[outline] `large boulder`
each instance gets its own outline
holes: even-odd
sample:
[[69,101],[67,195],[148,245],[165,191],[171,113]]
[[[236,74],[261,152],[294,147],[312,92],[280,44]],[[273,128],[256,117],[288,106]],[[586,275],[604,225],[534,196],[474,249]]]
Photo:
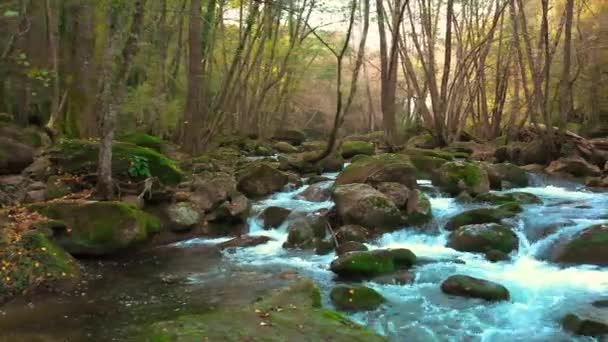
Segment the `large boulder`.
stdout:
[[292,210],[276,206],[271,206],[264,209],[260,215],[264,229],[268,229],[277,228],[282,225],[290,214],[291,214]]
[[292,145],[287,142],[281,141],[274,143],[274,147],[278,152],[282,153],[286,153],[289,154],[298,152],[298,148]]
[[541,164],[547,164],[550,160],[550,155],[547,151],[547,148],[541,139],[536,139],[529,142],[517,142],[504,146],[498,148],[495,153],[496,160],[499,162],[503,162],[507,161],[518,165]]
[[[183,173],[175,162],[164,155],[152,149],[122,142],[114,142],[112,148],[112,168],[113,176],[119,179],[130,180],[140,180],[152,176],[157,178],[163,183],[169,185],[176,185],[183,179]],[[63,140],[49,151],[51,161],[59,173],[84,174],[95,173],[97,169],[99,148],[99,143],[81,140]]]
[[196,205],[197,208],[202,212],[209,212],[216,208],[229,199],[231,195],[237,193],[236,187],[237,187],[236,181],[232,175],[224,172],[206,172],[199,175],[195,176],[193,181],[188,184],[188,189],[190,192],[188,195],[188,200]]
[[34,161],[34,149],[27,145],[6,137],[0,136],[0,175],[7,174],[18,174]]
[[447,246],[456,250],[466,252],[485,253],[489,253],[493,251],[498,251],[507,254],[518,248],[519,239],[515,233],[509,227],[495,223],[490,223],[486,224],[477,224],[462,226],[450,234],[449,240]]
[[381,275],[392,273],[400,269],[407,269],[414,265],[416,261],[416,255],[407,249],[381,249],[380,250],[353,252],[342,255],[333,261],[330,266],[331,271],[344,278],[370,278]]
[[377,309],[380,305],[386,301],[383,296],[373,289],[360,285],[338,285],[333,288],[330,293],[330,298],[334,306],[340,310],[349,311],[368,311]]
[[293,130],[281,129],[274,134],[273,138],[274,140],[283,141],[291,144],[296,146],[301,145],[305,141],[307,137],[305,133],[301,131],[297,130]]
[[521,204],[539,204],[543,203],[542,199],[535,195],[530,193],[524,192],[511,192],[502,194],[491,192],[487,193],[476,196],[473,200],[475,202],[481,202],[488,203],[496,205],[511,203],[515,202]]
[[441,288],[444,293],[451,295],[472,298],[480,298],[489,301],[501,301],[510,299],[509,291],[503,286],[499,284],[486,280],[463,275],[453,275],[442,283]]
[[544,170],[550,174],[566,174],[571,175],[577,177],[598,176],[602,173],[600,168],[594,165],[589,163],[584,159],[580,157],[568,157],[562,158],[552,161],[550,165]]
[[384,194],[392,200],[395,205],[399,208],[405,208],[408,202],[408,198],[410,197],[411,190],[406,186],[402,184],[398,183],[390,182],[382,182],[375,186],[376,189]]
[[487,173],[479,164],[467,162],[454,161],[443,164],[439,169],[435,181],[442,190],[452,195],[457,195],[462,192],[466,192],[472,195],[475,195],[488,192],[490,189],[490,181]]
[[346,159],[351,158],[357,155],[373,155],[375,152],[375,147],[373,143],[361,141],[345,141],[341,147],[341,153],[342,157]]
[[121,202],[80,202],[60,201],[50,203],[30,206],[32,209],[51,219],[62,221],[67,227],[66,231],[59,232],[53,236],[54,240],[68,252],[74,255],[91,256],[97,256],[108,255],[126,250],[136,246],[153,234],[160,230],[160,223],[158,219],[143,212],[132,205]]
[[373,156],[365,156],[361,158],[357,158],[339,174],[336,180],[336,185],[342,185],[356,183],[366,183],[375,184],[383,182],[393,182],[402,184],[414,189],[416,185],[416,169],[407,156],[396,154],[381,154]]
[[332,196],[336,204],[337,212],[343,223],[360,225],[369,228],[374,228],[382,230],[391,230],[403,225],[406,221],[404,216],[390,198],[367,184],[348,184],[346,185],[341,185],[335,188]]
[[449,219],[445,227],[446,230],[452,231],[457,229],[460,227],[473,224],[500,223],[504,219],[516,216],[522,209],[520,205],[514,202],[510,202],[495,208],[483,208],[475,209],[463,212]]
[[608,310],[605,308],[590,306],[568,314],[562,319],[562,325],[566,330],[578,335],[591,336],[595,337],[608,336]]
[[246,167],[238,173],[237,177],[238,181],[237,185],[237,189],[249,197],[259,197],[269,195],[282,189],[288,182],[288,176],[284,173],[265,163],[256,163]]
[[228,199],[222,203],[207,215],[206,219],[211,222],[217,222],[233,224],[237,224],[246,222],[251,208],[251,203],[247,197],[240,193],[237,192],[230,195]]
[[191,229],[197,225],[200,222],[201,216],[200,214],[191,203],[185,202],[179,202],[181,203],[170,204],[166,209],[166,213],[169,220],[169,226],[168,228],[174,231],[186,231]]
[[341,244],[351,241],[352,242],[358,242],[362,243],[368,241],[370,234],[369,230],[364,227],[357,225],[345,225],[335,230],[335,237],[337,241]]
[[325,239],[327,235],[327,226],[328,222],[326,217],[320,213],[313,213],[301,216],[296,218],[288,224],[288,236],[286,241],[283,246],[285,248],[308,249],[313,249],[323,247]]
[[560,263],[577,264],[589,264],[603,266],[608,266],[608,224],[599,224],[588,227],[582,230],[565,242],[560,243],[555,248],[553,254],[553,260]]
[[497,164],[483,163],[481,165],[488,175],[491,189],[498,190],[513,188],[524,187],[529,186],[529,180],[526,171],[515,165],[510,163],[501,163]]
[[407,223],[412,225],[416,225],[425,223],[431,220],[432,216],[432,210],[430,201],[428,197],[421,191],[416,189],[416,190],[410,192],[406,206]]
[[323,202],[329,200],[331,197],[331,191],[327,185],[322,183],[318,183],[309,186],[302,192],[296,196],[297,198],[312,202]]

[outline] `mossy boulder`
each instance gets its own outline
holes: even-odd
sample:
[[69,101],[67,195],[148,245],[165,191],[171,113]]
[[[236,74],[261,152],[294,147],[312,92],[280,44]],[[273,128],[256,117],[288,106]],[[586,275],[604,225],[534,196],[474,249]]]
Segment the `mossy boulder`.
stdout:
[[272,342],[295,341],[376,342],[387,340],[373,332],[357,325],[336,312],[323,309],[321,305],[321,295],[317,286],[311,280],[301,280],[288,288],[275,291],[256,303],[246,307],[229,307],[212,311],[206,314],[181,316],[173,320],[154,323],[141,329],[134,340],[154,342],[180,342],[219,341],[235,342],[248,341]]
[[341,153],[342,157],[347,159],[353,157],[357,155],[373,155],[375,152],[375,147],[373,143],[362,141],[345,141],[341,147]]
[[335,202],[338,215],[344,224],[351,224],[360,225],[365,227],[388,231],[395,229],[403,225],[406,221],[404,216],[390,198],[367,184],[348,184],[336,187],[332,195]]
[[445,227],[446,230],[452,231],[457,229],[460,227],[473,224],[496,223],[500,223],[504,219],[514,217],[523,210],[519,204],[514,202],[510,202],[494,208],[483,208],[475,209],[463,212],[449,219]]
[[365,286],[359,285],[338,285],[333,288],[330,293],[330,298],[333,304],[337,309],[347,311],[368,311],[377,309],[380,305],[386,301],[384,297],[376,291]]
[[340,243],[335,249],[335,251],[336,255],[340,256],[350,252],[367,251],[369,250],[367,246],[364,244],[360,242],[352,241],[346,241],[348,242]]
[[160,230],[160,221],[156,218],[145,213],[132,205],[121,202],[74,202],[64,201],[30,206],[32,209],[49,218],[64,222],[69,229],[65,232],[52,237],[54,241],[72,255],[85,256],[95,256],[108,255],[123,251],[136,246],[147,239],[151,235]]
[[370,232],[367,228],[357,225],[345,225],[335,230],[335,237],[337,241],[341,244],[352,241],[357,242],[364,243],[362,242],[367,242],[370,236]]
[[321,184],[317,183],[309,186],[306,189],[296,196],[296,198],[312,202],[321,202],[328,201],[331,196],[331,190],[325,184]]
[[588,264],[602,266],[608,266],[608,224],[599,224],[588,227],[582,230],[569,239],[566,243],[561,246],[557,246],[553,254],[554,261],[562,263],[573,264]]
[[129,134],[122,135],[116,140],[123,142],[130,143],[137,146],[149,148],[155,150],[159,152],[163,152],[164,146],[168,144],[166,141],[159,137],[140,132],[129,133]]
[[505,161],[513,163],[517,165],[542,164],[547,164],[550,160],[550,155],[547,151],[547,147],[543,143],[542,139],[536,139],[529,142],[519,142],[509,143],[508,145],[499,147],[495,152],[495,157],[498,162],[505,162]]
[[505,301],[510,299],[509,291],[503,285],[486,280],[463,275],[453,275],[443,282],[440,289],[445,293],[451,295],[463,297],[484,299],[488,301]]
[[524,192],[511,192],[502,194],[491,192],[486,193],[478,195],[472,200],[475,202],[481,202],[488,203],[496,205],[511,203],[515,202],[521,204],[541,204],[543,203],[542,199],[535,195],[530,193]]
[[34,150],[33,148],[18,141],[6,137],[0,136],[0,175],[7,174],[18,174],[34,161]]
[[575,177],[592,177],[601,175],[602,173],[601,169],[598,166],[591,164],[584,159],[580,157],[567,157],[552,161],[550,165],[544,170],[550,174],[554,174],[558,175],[563,174],[571,175]]
[[228,198],[206,215],[206,220],[210,222],[229,224],[240,224],[246,222],[251,209],[251,202],[244,194],[236,192],[231,194]]
[[[114,142],[112,150],[113,154],[112,159],[112,166],[113,176],[119,179],[129,180],[133,179],[140,180],[147,177],[146,175],[134,175],[130,171],[135,163],[142,163],[146,164],[151,176],[156,177],[164,184],[171,185],[177,185],[183,178],[183,173],[174,161],[154,150],[128,143],[120,142]],[[97,169],[99,149],[99,143],[95,142],[80,140],[63,140],[49,151],[52,164],[61,172],[73,174],[83,174],[94,173]]]
[[389,182],[383,182],[374,186],[377,190],[389,197],[398,208],[403,209],[407,204],[409,198],[412,191],[408,187],[404,185],[399,183]]
[[68,290],[76,286],[81,277],[80,267],[74,258],[48,239],[46,235],[35,230],[22,235],[20,239],[14,241],[8,235],[8,228],[2,227],[0,231],[0,259],[4,263],[0,271],[0,304],[14,296],[38,290],[43,288],[47,290]]
[[472,195],[475,195],[488,192],[490,189],[490,184],[488,174],[479,164],[468,162],[455,161],[443,164],[438,171],[435,181],[442,190],[454,196],[464,191]]
[[273,136],[274,140],[287,142],[293,145],[298,146],[302,144],[307,138],[306,134],[302,131],[290,129],[281,129],[276,132]]
[[169,219],[169,226],[168,228],[174,231],[186,231],[191,229],[200,223],[201,217],[200,213],[196,209],[194,205],[188,202],[181,202],[177,203],[171,204],[167,207],[166,212]]
[[432,211],[431,204],[429,199],[424,193],[417,189],[411,192],[410,192],[406,206],[407,223],[413,225],[417,225],[425,223],[432,219]]
[[290,214],[291,214],[292,210],[276,206],[271,206],[264,209],[260,215],[264,229],[277,228],[282,225]]
[[314,249],[318,247],[322,247],[324,239],[327,235],[326,227],[328,222],[325,216],[317,213],[312,213],[307,215],[303,215],[293,220],[288,227],[288,234],[287,239],[283,246],[285,248],[308,249]]
[[342,185],[356,183],[367,183],[374,184],[384,182],[394,182],[402,184],[412,188],[416,187],[416,169],[407,156],[389,153],[372,156],[366,156],[355,160],[339,174],[336,180],[336,185]]
[[488,175],[490,183],[490,188],[496,190],[524,187],[529,186],[529,180],[526,171],[516,165],[509,163],[489,164],[491,163],[483,163],[480,165],[484,168]]
[[288,175],[265,163],[254,163],[239,171],[237,175],[237,189],[249,197],[260,197],[268,195],[281,190],[288,182]]
[[462,226],[450,234],[449,240],[447,246],[456,250],[465,252],[484,253],[488,253],[492,251],[499,251],[506,254],[510,253],[518,248],[519,240],[516,234],[509,227],[495,223],[489,223],[487,224],[477,224]]
[[392,273],[400,269],[407,269],[416,263],[416,255],[407,249],[381,249],[379,250],[354,252],[343,254],[333,261],[330,266],[331,271],[344,278],[370,278],[381,275]]
[[287,142],[281,141],[274,143],[274,149],[281,153],[285,153],[289,154],[298,152],[298,148],[292,145]]

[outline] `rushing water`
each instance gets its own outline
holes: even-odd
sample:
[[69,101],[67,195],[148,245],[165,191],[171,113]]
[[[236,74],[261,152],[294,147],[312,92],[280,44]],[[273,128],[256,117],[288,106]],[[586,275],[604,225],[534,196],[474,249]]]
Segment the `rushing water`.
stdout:
[[[381,285],[371,282],[367,285],[379,291],[388,299],[388,303],[376,311],[354,314],[351,318],[374,329],[395,341],[590,341],[592,338],[574,337],[561,329],[560,320],[565,314],[578,306],[608,295],[608,269],[586,266],[564,268],[543,260],[547,249],[556,240],[566,234],[573,234],[590,225],[608,221],[608,194],[591,192],[566,182],[552,184],[537,177],[531,187],[511,190],[532,193],[542,198],[545,203],[525,206],[524,211],[512,222],[520,239],[519,249],[508,262],[492,263],[477,254],[458,252],[445,246],[448,234],[442,227],[449,217],[462,211],[479,206],[458,204],[454,199],[440,196],[425,182],[419,182],[430,191],[434,220],[423,229],[408,228],[385,234],[368,245],[369,249],[402,247],[411,249],[417,256],[431,258],[439,261],[415,267],[415,283],[408,285]],[[334,283],[334,277],[327,267],[336,255],[317,256],[310,252],[285,250],[281,247],[287,236],[287,223],[275,230],[267,231],[262,229],[256,214],[268,206],[279,206],[299,212],[311,212],[334,205],[331,201],[315,203],[295,198],[307,187],[301,186],[272,196],[255,204],[254,213],[249,220],[250,235],[267,235],[275,240],[256,247],[239,249],[225,255],[236,263],[256,267],[291,267],[315,279],[327,293]],[[490,303],[474,299],[448,297],[441,292],[439,284],[449,276],[456,273],[469,275],[501,283],[509,289],[512,298],[509,302]],[[183,245],[211,242],[206,240],[193,240]],[[325,182],[324,186],[331,186],[331,182]]]

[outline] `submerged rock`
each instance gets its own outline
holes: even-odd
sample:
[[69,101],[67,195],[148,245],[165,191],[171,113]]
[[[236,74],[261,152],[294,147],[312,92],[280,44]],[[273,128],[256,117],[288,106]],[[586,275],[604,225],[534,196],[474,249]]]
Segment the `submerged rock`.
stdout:
[[259,215],[262,220],[264,229],[277,228],[283,224],[292,211],[289,209],[284,208],[275,206],[270,206],[263,210],[263,212]]
[[237,189],[249,197],[260,197],[268,195],[281,190],[288,182],[288,178],[287,175],[265,163],[255,163],[246,167],[238,173],[237,180],[238,178]]
[[503,285],[486,280],[463,275],[453,275],[443,282],[440,289],[445,293],[450,295],[473,298],[479,298],[491,301],[496,301],[509,300],[510,296],[509,292]]
[[349,278],[369,278],[385,274],[392,273],[400,269],[407,269],[416,263],[416,255],[407,249],[380,249],[380,250],[353,252],[342,255],[333,261],[330,266],[331,271],[342,277]]
[[490,181],[487,173],[482,167],[475,163],[455,161],[443,164],[438,171],[438,175],[435,180],[438,186],[443,190],[454,196],[464,191],[472,195],[475,195],[488,192],[490,189]]
[[70,229],[65,233],[53,236],[53,240],[71,254],[75,255],[92,256],[110,255],[133,247],[144,241],[151,235],[158,232],[161,227],[158,219],[143,212],[132,205],[121,202],[71,202],[65,201],[34,205],[32,209],[52,219],[62,221]]
[[375,184],[383,182],[393,182],[402,184],[410,188],[416,187],[416,169],[407,156],[396,154],[382,154],[373,156],[364,156],[357,158],[339,174],[336,180],[336,185],[342,185],[356,183],[366,183]]
[[340,310],[349,311],[368,311],[377,309],[380,305],[386,301],[383,296],[373,289],[360,285],[338,285],[331,290],[330,297],[334,306]]
[[343,158],[348,159],[357,155],[373,155],[375,152],[375,147],[373,143],[361,141],[345,141],[341,147],[341,154]]
[[142,330],[134,340],[149,341],[240,341],[251,339],[269,341],[325,341],[348,342],[377,342],[386,340],[373,332],[357,325],[336,312],[327,310],[321,308],[321,296],[318,288],[311,280],[301,280],[286,289],[276,291],[250,306],[242,307],[230,307],[197,315],[184,315],[171,320],[153,323]]
[[452,231],[466,225],[490,223],[500,223],[504,219],[516,216],[522,209],[518,203],[510,202],[495,208],[483,208],[475,209],[463,212],[449,219],[445,227],[446,230]]
[[450,235],[447,246],[456,250],[465,252],[488,253],[492,252],[492,255],[497,254],[491,251],[499,251],[503,253],[508,254],[518,248],[519,239],[515,233],[508,227],[495,223],[488,223],[484,224],[476,224],[463,226],[454,231]]
[[393,273],[376,277],[371,280],[372,282],[384,285],[404,285],[409,284],[413,282],[415,277],[409,270],[399,270]]
[[561,263],[584,264],[589,264],[603,266],[608,266],[608,224],[599,224],[584,229],[572,237],[564,244],[557,247],[553,254],[553,260]]

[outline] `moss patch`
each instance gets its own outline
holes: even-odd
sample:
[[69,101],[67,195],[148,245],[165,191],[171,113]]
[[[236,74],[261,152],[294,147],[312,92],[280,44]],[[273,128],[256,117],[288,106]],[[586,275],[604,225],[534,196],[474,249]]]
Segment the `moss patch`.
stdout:
[[346,158],[350,158],[359,155],[373,155],[375,152],[375,147],[373,143],[362,141],[345,141],[341,147],[341,151],[342,157]]
[[374,310],[386,301],[383,296],[373,289],[359,285],[352,286],[340,285],[335,287],[331,290],[330,297],[332,302],[338,309],[348,311],[361,311]]
[[336,180],[336,185],[341,185],[354,183],[381,182],[394,182],[403,184],[407,186],[415,186],[416,176],[416,170],[410,159],[406,156],[402,155],[389,153],[366,157],[357,158],[347,167],[339,175]]
[[416,256],[409,249],[386,249],[381,250],[354,252],[346,254],[340,257],[332,262],[330,268],[333,272],[341,276],[353,278],[367,278],[394,272],[399,269],[408,268],[412,266],[416,260]]
[[162,138],[144,133],[138,132],[134,132],[136,133],[132,133],[120,136],[117,140],[122,142],[129,143],[142,147],[145,147],[161,152],[162,147],[168,143],[162,139]]
[[466,211],[451,218],[446,225],[446,230],[455,230],[462,226],[474,224],[493,223],[500,223],[502,219],[513,217],[522,210],[521,206],[517,203],[510,202],[502,205],[496,208],[483,208]]

